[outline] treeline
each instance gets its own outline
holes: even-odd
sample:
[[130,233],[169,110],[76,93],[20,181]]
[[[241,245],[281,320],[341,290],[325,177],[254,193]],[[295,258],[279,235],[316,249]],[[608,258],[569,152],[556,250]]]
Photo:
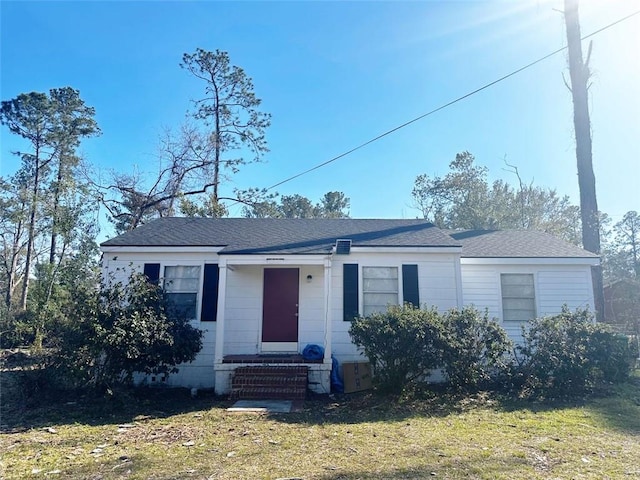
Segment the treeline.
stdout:
[[[20,163],[14,174],[0,179],[0,292],[3,298],[0,313],[0,339],[3,345],[55,342],[55,326],[68,320],[68,305],[75,292],[99,286],[97,237],[104,212],[116,234],[128,231],[160,216],[228,217],[230,205],[242,205],[242,216],[257,218],[347,218],[350,214],[350,200],[343,192],[329,191],[316,201],[299,194],[281,196],[261,188],[229,188],[231,177],[248,163],[261,162],[268,151],[266,135],[271,116],[261,110],[261,100],[256,96],[251,78],[240,68],[231,64],[227,52],[198,50],[183,56],[180,67],[202,85],[202,98],[195,100],[183,124],[160,135],[158,164],[154,172],[124,172],[114,170],[97,174],[89,159],[80,158],[79,150],[82,140],[100,135],[94,108],[85,104],[78,91],[70,87],[52,89],[48,93],[30,92],[1,102],[0,123],[21,140],[21,151],[1,153],[11,155]],[[445,176],[418,175],[410,193],[414,205],[423,217],[446,229],[534,229],[548,232],[580,245],[580,208],[552,189],[524,182],[515,166],[507,165],[515,181],[488,181],[488,168],[477,165],[471,152],[461,152],[451,163]],[[615,224],[603,213],[600,218],[605,272],[608,283],[622,279],[637,282],[640,278],[640,215],[632,210]],[[640,289],[631,289],[629,312],[640,312]],[[637,324],[640,313],[631,313],[628,320]]]

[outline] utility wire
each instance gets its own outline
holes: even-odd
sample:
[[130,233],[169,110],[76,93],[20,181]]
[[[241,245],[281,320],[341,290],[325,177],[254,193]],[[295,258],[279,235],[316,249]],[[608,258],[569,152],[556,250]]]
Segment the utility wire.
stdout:
[[[569,46],[564,46],[510,73],[499,78],[430,111],[404,123],[373,138],[343,153],[313,167],[283,180],[265,189],[265,191],[268,191],[336,161],[364,147],[424,118],[444,109],[461,101],[511,77],[553,56],[567,49]],[[582,41],[598,34],[636,15],[640,14],[640,9],[591,33],[582,37]]]

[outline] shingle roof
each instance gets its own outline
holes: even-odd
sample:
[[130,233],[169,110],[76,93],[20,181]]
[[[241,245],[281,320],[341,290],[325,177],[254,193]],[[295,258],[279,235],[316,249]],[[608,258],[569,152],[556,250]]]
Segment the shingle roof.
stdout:
[[221,253],[249,254],[320,254],[329,252],[337,239],[351,239],[353,247],[459,247],[460,243],[450,237],[432,224],[424,220],[370,219],[306,219],[190,218],[170,217],[156,220],[102,243],[104,247],[121,246],[217,246],[224,247]]
[[598,255],[594,254],[545,232],[526,230],[465,230],[463,231],[445,231],[454,239],[462,244],[462,257],[526,258],[598,258]]

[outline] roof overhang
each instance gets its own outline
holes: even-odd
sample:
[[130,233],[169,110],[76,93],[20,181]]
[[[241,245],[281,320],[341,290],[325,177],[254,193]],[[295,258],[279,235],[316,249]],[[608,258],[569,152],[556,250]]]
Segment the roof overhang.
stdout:
[[321,255],[285,255],[273,254],[271,255],[228,255],[220,256],[220,265],[235,266],[253,266],[258,265],[269,266],[292,265],[298,266],[303,265],[326,265],[330,260],[331,256],[327,254]]
[[599,257],[466,257],[462,256],[460,261],[462,265],[548,265],[577,265],[600,266],[600,261]]
[[225,246],[109,246],[101,245],[100,250],[104,253],[200,253],[219,253]]
[[374,246],[370,247],[362,246],[352,246],[350,252],[351,254],[356,253],[432,253],[461,253],[463,247],[459,246]]

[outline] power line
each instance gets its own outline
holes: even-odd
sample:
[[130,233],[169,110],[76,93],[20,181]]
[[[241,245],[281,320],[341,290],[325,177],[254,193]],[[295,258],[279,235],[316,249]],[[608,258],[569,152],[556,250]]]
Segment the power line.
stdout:
[[[516,70],[451,101],[415,118],[385,132],[343,153],[304,171],[287,178],[267,188],[266,192],[279,186],[325,166],[338,160],[405,127],[461,101],[507,79],[549,58],[569,48],[564,46]],[[585,40],[602,32],[636,15],[640,14],[640,9],[595,31],[582,37],[581,40]]]

